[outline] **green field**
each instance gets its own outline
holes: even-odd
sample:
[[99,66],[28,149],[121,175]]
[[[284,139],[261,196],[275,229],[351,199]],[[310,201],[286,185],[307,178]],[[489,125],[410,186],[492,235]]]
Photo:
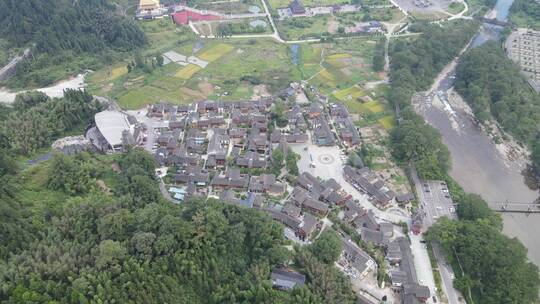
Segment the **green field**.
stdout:
[[388,130],[392,129],[395,125],[395,118],[393,115],[389,115],[379,119],[378,122],[387,130]]
[[462,11],[465,7],[465,5],[463,3],[459,2],[453,2],[449,4],[447,11],[452,14],[456,14]]
[[[244,0],[242,1],[233,2],[217,1],[204,1],[197,2],[194,7],[199,9],[206,10],[210,10],[217,11],[223,13],[249,13],[249,7],[253,5],[259,7],[263,13],[264,9],[260,0]],[[217,2],[219,3],[212,3]]]
[[[361,85],[367,81],[380,80],[379,76],[372,68],[372,59],[374,52],[376,41],[368,37],[356,37],[349,40],[340,40],[329,43],[325,43],[305,44],[301,45],[301,54],[302,62],[300,69],[305,79],[310,79],[310,83],[316,86],[326,94],[333,94],[338,91],[336,99],[340,100],[348,96],[346,89],[351,89],[355,85]],[[354,92],[354,98],[361,96],[358,92]]]
[[120,65],[100,70],[90,75],[88,88],[93,94],[115,98],[123,108],[136,109],[148,104],[163,101],[175,103],[187,103],[208,98],[228,100],[250,99],[254,92],[253,87],[259,83],[266,84],[266,90],[271,94],[286,87],[290,82],[301,80],[299,69],[291,63],[288,46],[276,43],[270,39],[239,39],[213,40],[197,39],[184,27],[177,27],[168,22],[158,21],[140,23],[150,39],[150,46],[144,53],[145,57],[172,50],[185,55],[193,55],[210,62],[204,69],[189,65],[185,67],[172,63],[156,69],[149,73],[138,70],[125,74],[119,69]]
[[365,95],[364,91],[358,87],[356,86],[351,86],[351,87],[341,90],[333,92],[334,97],[341,101],[351,100],[355,100],[359,97]]
[[282,37],[287,40],[296,40],[310,38],[317,38],[321,37],[321,34],[329,33],[329,23],[335,18],[329,15],[319,15],[312,17],[302,17],[292,18],[285,20],[277,21],[276,25]]

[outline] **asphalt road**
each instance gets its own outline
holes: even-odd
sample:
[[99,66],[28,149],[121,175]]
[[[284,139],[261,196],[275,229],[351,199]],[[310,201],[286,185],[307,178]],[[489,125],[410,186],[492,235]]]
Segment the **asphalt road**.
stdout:
[[[428,183],[429,192],[426,191],[415,170],[410,170],[415,187],[419,202],[426,214],[424,218],[424,231],[435,223],[443,210],[438,210],[436,206],[437,205],[432,203],[439,201],[433,198],[431,190]],[[454,274],[451,268],[447,264],[446,260],[440,251],[438,244],[432,243],[434,254],[437,261],[437,265],[442,279],[442,288],[448,300],[448,304],[460,304],[459,299],[462,295],[453,286],[453,282]],[[415,247],[413,243],[413,253],[415,256],[415,266],[416,264],[416,255],[422,255],[427,254],[427,249],[416,248],[417,252],[415,254]],[[431,266],[429,259],[418,262],[422,263],[427,263]],[[449,217],[455,219],[455,214],[450,213]],[[432,295],[434,290],[430,288]],[[418,275],[419,279],[421,277],[419,273]]]

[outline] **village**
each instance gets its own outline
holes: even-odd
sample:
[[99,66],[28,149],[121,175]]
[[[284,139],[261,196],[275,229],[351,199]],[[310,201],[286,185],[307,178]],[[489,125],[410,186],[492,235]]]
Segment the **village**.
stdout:
[[[98,150],[107,153],[123,152],[128,146],[140,146],[153,154],[160,167],[157,171],[163,195],[173,203],[181,204],[192,197],[212,198],[224,203],[262,210],[284,225],[284,235],[293,243],[304,245],[311,243],[325,229],[332,227],[341,234],[343,250],[338,266],[350,279],[365,303],[413,303],[434,301],[436,294],[431,292],[435,287],[426,285],[423,278],[432,271],[418,268],[418,258],[427,257],[425,245],[419,236],[423,230],[425,212],[412,206],[418,204],[412,191],[402,185],[395,185],[392,178],[382,170],[373,171],[365,165],[356,151],[366,142],[344,104],[328,101],[324,95],[318,93],[316,102],[306,103],[306,87],[300,84],[292,84],[278,96],[253,101],[223,102],[209,100],[183,105],[172,105],[164,102],[150,105],[140,110],[119,111],[110,109],[95,115],[96,126],[88,130],[86,136]],[[274,274],[279,279],[276,288],[291,288],[296,284],[303,284],[304,277],[290,269],[277,269]],[[417,241],[417,246],[411,246],[410,237]]]

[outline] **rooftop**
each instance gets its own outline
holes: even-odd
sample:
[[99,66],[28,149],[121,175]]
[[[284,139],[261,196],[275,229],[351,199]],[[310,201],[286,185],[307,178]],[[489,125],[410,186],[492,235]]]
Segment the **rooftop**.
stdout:
[[122,132],[126,130],[130,131],[130,125],[128,120],[127,115],[117,111],[103,111],[95,114],[95,119],[96,125],[99,130],[103,136],[111,146],[122,145]]

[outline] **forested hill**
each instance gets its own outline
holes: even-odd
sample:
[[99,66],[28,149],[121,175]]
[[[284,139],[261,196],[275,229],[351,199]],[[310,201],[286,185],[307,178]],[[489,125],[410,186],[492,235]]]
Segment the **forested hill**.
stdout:
[[[117,51],[130,51],[147,43],[145,36],[134,21],[122,16],[114,15],[115,7],[107,0],[2,0],[0,4],[0,36],[8,42],[9,46],[18,48],[34,46],[35,53],[32,60],[27,62],[18,72],[17,79],[19,85],[45,85],[57,79],[53,79],[56,75],[51,75],[50,71],[40,72],[55,64],[64,66],[64,70],[68,69],[74,70],[93,66],[106,61],[111,61]],[[72,60],[77,57],[77,61]]]
[[[334,265],[341,251],[339,238],[335,232],[325,232],[309,246],[294,247],[284,239],[283,226],[262,211],[224,204],[211,199],[194,200],[178,205],[163,200],[155,175],[155,159],[144,150],[134,149],[122,155],[103,155],[84,153],[74,156],[56,155],[50,160],[31,166],[25,162],[24,169],[17,166],[19,159],[42,149],[61,136],[80,132],[100,107],[87,92],[68,90],[63,98],[49,98],[41,93],[34,92],[18,95],[12,107],[0,106],[0,303],[221,303],[316,304],[329,303],[354,304],[355,298],[350,282]],[[272,268],[289,265],[306,276],[306,284],[287,292],[273,289],[270,275]]]
[[[211,200],[191,201],[180,206],[162,200],[154,174],[155,166],[153,157],[142,150],[132,150],[124,155],[92,155],[85,153],[72,157],[59,154],[49,161],[20,172],[13,165],[8,153],[0,152],[0,282],[0,302],[5,303],[221,303],[316,304],[329,303],[354,304],[355,298],[349,280],[333,265],[342,249],[321,237],[311,245],[287,250],[282,226],[261,211],[225,204]],[[270,274],[273,267],[290,264],[306,276],[306,285],[287,292],[273,289]],[[98,186],[97,179],[109,187],[109,192]],[[332,252],[332,259],[322,258],[327,252]],[[121,172],[113,171],[111,164],[117,165]],[[339,240],[334,232],[331,238]]]

